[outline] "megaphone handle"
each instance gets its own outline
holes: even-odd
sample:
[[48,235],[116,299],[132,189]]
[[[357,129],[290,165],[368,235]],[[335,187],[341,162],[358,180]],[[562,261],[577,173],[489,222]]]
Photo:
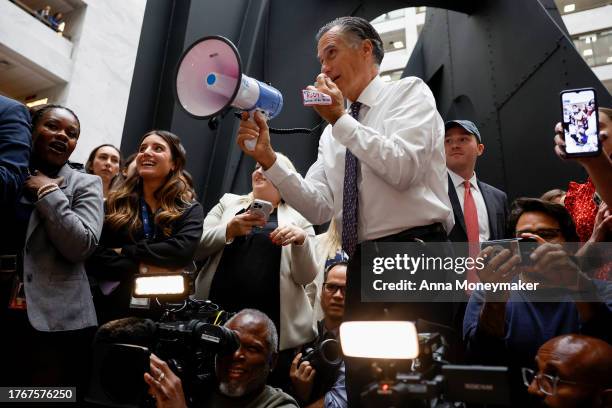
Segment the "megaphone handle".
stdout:
[[[257,143],[257,138],[255,139],[248,140],[244,142],[245,147],[250,151],[254,151]],[[246,112],[250,115],[249,116],[248,120],[254,123],[255,123],[254,117],[254,113],[258,110],[254,110]],[[260,110],[260,111],[264,116],[267,120],[267,116],[265,112]]]

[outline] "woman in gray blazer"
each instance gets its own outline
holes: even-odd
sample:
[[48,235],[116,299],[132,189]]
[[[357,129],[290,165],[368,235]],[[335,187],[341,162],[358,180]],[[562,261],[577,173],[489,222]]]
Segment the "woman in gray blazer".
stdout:
[[76,385],[85,377],[83,362],[87,361],[90,341],[97,322],[84,262],[96,247],[102,229],[103,215],[102,183],[99,177],[82,173],[70,167],[67,160],[75,148],[80,132],[80,121],[70,109],[56,105],[47,105],[32,113],[32,130],[33,148],[29,168],[30,176],[25,182],[22,194],[15,207],[10,232],[13,237],[13,249],[18,259],[9,311],[8,330],[3,330],[11,345],[6,347],[8,368],[1,371],[11,376],[10,384],[18,385]]

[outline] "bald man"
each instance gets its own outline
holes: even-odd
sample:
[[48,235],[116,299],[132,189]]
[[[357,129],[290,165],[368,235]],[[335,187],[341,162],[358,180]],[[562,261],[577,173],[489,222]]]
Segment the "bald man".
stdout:
[[540,397],[546,406],[556,408],[582,407],[587,408],[612,408],[612,346],[601,340],[583,335],[569,334],[556,337],[548,341],[541,346],[535,359],[538,367],[537,373],[527,369],[523,369],[524,380],[530,394]]

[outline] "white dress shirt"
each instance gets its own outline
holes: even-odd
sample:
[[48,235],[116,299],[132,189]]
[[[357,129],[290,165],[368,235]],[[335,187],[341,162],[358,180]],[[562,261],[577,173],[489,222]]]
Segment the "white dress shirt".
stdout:
[[[472,188],[471,193],[475,203],[478,217],[479,231],[479,238],[480,242],[488,241],[490,237],[490,231],[488,215],[485,202],[482,194],[478,185],[475,173],[474,172],[469,181]],[[464,213],[464,196],[465,192],[464,179],[460,176],[449,169],[448,171],[457,194],[460,204],[463,215]]]
[[394,234],[413,227],[424,226],[439,222],[450,232],[454,224],[452,208],[448,197],[444,145],[444,126],[431,91],[423,81],[415,77],[405,78],[392,83],[386,83],[376,76],[368,85],[357,99],[362,103],[358,122],[347,113],[339,118],[333,126],[327,125],[320,139],[317,160],[310,168],[305,178],[283,166],[278,160],[264,173],[280,191],[282,198],[314,224],[322,224],[334,217],[340,230],[342,225],[343,186],[345,167],[345,153],[347,147],[359,160],[360,172],[358,178],[359,201],[358,218],[358,238],[360,242]]

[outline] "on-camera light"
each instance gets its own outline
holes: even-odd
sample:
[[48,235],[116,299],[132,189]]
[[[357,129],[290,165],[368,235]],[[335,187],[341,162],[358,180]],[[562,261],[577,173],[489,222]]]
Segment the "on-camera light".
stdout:
[[188,293],[188,283],[185,275],[181,274],[140,274],[135,276],[133,297],[177,297],[186,296]]
[[340,336],[343,353],[345,356],[377,359],[413,359],[417,357],[419,353],[417,330],[413,322],[405,321],[354,321],[342,323],[340,327]]

